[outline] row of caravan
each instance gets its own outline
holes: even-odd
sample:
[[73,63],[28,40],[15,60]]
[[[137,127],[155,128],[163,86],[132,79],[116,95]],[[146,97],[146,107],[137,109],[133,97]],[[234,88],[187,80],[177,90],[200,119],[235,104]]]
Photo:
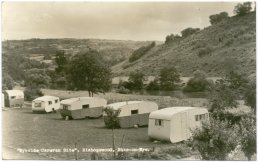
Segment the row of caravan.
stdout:
[[[82,119],[86,117],[99,117],[103,115],[105,123],[107,119],[107,115],[103,112],[103,108],[109,107],[115,110],[120,111],[118,118],[119,118],[119,124],[121,128],[127,128],[136,126],[143,126],[148,125],[148,136],[154,139],[170,141],[173,143],[179,142],[191,138],[191,129],[201,126],[202,121],[209,120],[209,116],[208,112],[206,108],[194,107],[173,107],[161,109],[159,111],[158,106],[155,102],[147,101],[130,101],[113,103],[108,105],[106,100],[102,98],[94,97],[86,97],[72,98],[60,101],[59,97],[51,96],[42,96],[32,101],[32,112],[40,112],[44,111],[47,112],[58,111],[63,118],[67,117],[74,119]],[[22,91],[16,90],[6,90],[2,95],[2,107],[22,107],[24,100],[24,95]]]
[[49,103],[55,104],[59,104],[60,107],[59,112],[63,118],[64,117],[68,116],[73,119],[81,119],[87,117],[99,117],[103,115],[104,121],[108,118],[104,112],[103,114],[103,108],[108,107],[112,108],[114,110],[120,110],[119,117],[118,115],[120,128],[127,128],[135,126],[135,125],[142,126],[148,125],[148,136],[154,139],[170,141],[173,143],[179,142],[191,138],[191,129],[201,126],[202,121],[209,120],[209,116],[208,112],[206,108],[196,107],[173,107],[161,109],[159,111],[158,106],[155,102],[147,101],[130,101],[113,103],[108,105],[106,100],[102,98],[94,97],[84,97],[74,98],[63,100],[59,103],[59,98],[54,97],[50,100],[51,96],[44,96],[34,100],[32,106],[32,110],[36,111],[37,108],[34,106],[41,102],[41,110],[43,110],[44,104],[47,112],[54,110],[56,110],[55,107],[49,107]]

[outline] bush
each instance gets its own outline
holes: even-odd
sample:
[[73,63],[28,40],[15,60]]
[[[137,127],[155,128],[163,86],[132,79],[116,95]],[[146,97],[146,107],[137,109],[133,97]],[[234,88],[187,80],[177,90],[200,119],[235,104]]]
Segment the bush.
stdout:
[[210,122],[207,122],[203,123],[201,128],[198,128],[192,131],[193,134],[192,139],[194,148],[196,148],[200,153],[203,160],[226,160],[227,157],[229,153],[235,149],[238,143],[238,133],[239,127],[235,126],[230,126],[228,122],[216,120],[211,118]]
[[129,62],[133,62],[137,60],[147,53],[149,50],[155,46],[155,42],[152,42],[151,44],[147,46],[141,47],[133,52],[133,53],[129,58]]
[[221,13],[209,16],[211,25],[213,25],[217,23],[222,21],[223,20],[227,19],[228,17],[228,13],[226,12],[221,12]]
[[108,107],[104,109],[104,113],[106,113],[106,116],[104,117],[104,121],[107,128],[113,129],[116,128],[120,128],[119,122],[119,118],[118,117],[120,113],[120,110],[113,110],[112,108]]
[[200,71],[196,71],[194,74],[194,77],[190,79],[187,83],[186,87],[183,88],[183,91],[188,92],[201,92],[207,90],[209,83],[204,73]]
[[251,6],[251,2],[244,2],[243,4],[239,3],[235,6],[234,11],[234,12],[237,16],[241,16],[245,15],[250,12],[251,12],[252,7]]
[[26,87],[24,93],[25,100],[30,101],[31,101],[36,98],[39,97],[43,96],[44,95],[42,91],[37,87],[33,86],[28,86],[30,87]]
[[171,34],[167,36],[166,35],[165,44],[171,43],[169,42],[174,42],[178,40],[180,40],[181,37],[178,35]]
[[148,90],[159,90],[160,88],[159,84],[157,79],[155,79],[149,83],[146,88]]
[[198,53],[198,56],[201,57],[208,55],[209,55],[212,51],[211,47],[207,46],[205,47],[200,49]]
[[123,86],[120,86],[117,90],[116,92],[118,93],[125,94],[129,94],[130,92],[131,91]]
[[182,37],[186,37],[195,33],[201,30],[198,28],[187,28],[185,29],[182,31],[181,30]]

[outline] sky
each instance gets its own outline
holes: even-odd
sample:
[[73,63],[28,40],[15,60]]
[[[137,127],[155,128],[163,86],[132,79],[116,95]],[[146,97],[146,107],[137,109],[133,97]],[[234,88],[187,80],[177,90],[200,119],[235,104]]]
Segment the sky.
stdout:
[[172,33],[179,34],[184,29],[190,27],[202,29],[210,25],[209,20],[210,15],[219,13],[225,11],[232,17],[234,8],[237,3],[231,2],[50,2],[2,2],[2,40],[41,38],[89,38],[104,39],[127,40],[153,40],[164,41],[166,36]]

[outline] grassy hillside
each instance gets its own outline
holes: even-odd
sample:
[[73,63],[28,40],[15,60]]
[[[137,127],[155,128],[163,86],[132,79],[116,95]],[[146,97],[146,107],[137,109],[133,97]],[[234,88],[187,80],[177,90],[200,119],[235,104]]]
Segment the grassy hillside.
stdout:
[[150,42],[139,41],[135,41],[113,40],[89,39],[30,39],[28,40],[11,40],[3,42],[3,53],[8,55],[9,54],[17,54],[32,58],[45,56],[46,55],[55,56],[57,50],[64,50],[66,55],[74,55],[79,52],[89,50],[89,48],[97,50],[101,53],[106,61],[112,65],[113,65],[124,60],[136,49],[149,43]]
[[255,77],[256,51],[256,20],[255,13],[251,13],[241,17],[232,17],[227,20],[206,28],[194,34],[172,43],[157,45],[149,51],[142,57],[135,61],[130,63],[128,59],[112,67],[113,72],[117,75],[128,75],[130,72],[138,70],[143,72],[147,75],[157,75],[162,67],[173,66],[179,70],[182,76],[191,76],[194,71],[198,69],[205,71],[208,76],[223,76],[227,70],[232,69],[237,70],[250,76]]

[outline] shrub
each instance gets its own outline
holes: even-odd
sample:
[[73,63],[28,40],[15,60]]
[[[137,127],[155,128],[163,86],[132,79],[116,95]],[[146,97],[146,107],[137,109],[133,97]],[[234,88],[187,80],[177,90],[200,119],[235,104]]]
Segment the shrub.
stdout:
[[200,153],[203,160],[226,160],[227,157],[230,152],[234,150],[238,143],[238,133],[239,127],[235,126],[229,126],[229,123],[225,121],[221,121],[217,120],[211,118],[210,122],[206,122],[202,124],[201,128],[198,128],[192,131],[193,135],[192,137],[193,145]]
[[185,29],[182,31],[181,30],[182,37],[186,37],[195,33],[201,30],[198,28],[187,28]]
[[38,87],[34,86],[28,86],[30,87],[26,87],[24,93],[25,100],[30,101],[31,101],[36,98],[39,97],[43,96],[44,95],[43,93]]
[[244,2],[243,4],[239,3],[235,6],[234,11],[234,12],[237,16],[241,16],[245,15],[250,12],[251,12],[252,7],[251,6],[251,2]]
[[167,36],[166,35],[165,44],[171,43],[169,42],[174,42],[178,40],[180,40],[181,37],[178,35],[171,34]]
[[201,57],[208,55],[212,52],[212,51],[211,47],[207,46],[202,48],[198,51],[198,56]]
[[116,92],[118,93],[125,94],[129,94],[130,92],[131,91],[123,86],[120,86],[117,90]]
[[176,68],[172,67],[168,68],[169,67],[164,67],[166,68],[161,69],[160,74],[160,79],[159,77],[160,85],[160,89],[165,90],[174,90],[176,87],[176,83],[180,82],[180,75]]
[[133,52],[133,53],[129,58],[129,62],[133,62],[137,60],[147,53],[149,50],[155,46],[155,42],[152,42],[151,44],[147,46],[141,47]]
[[213,25],[217,23],[222,21],[223,20],[227,19],[228,17],[228,13],[226,12],[222,12],[218,14],[216,14],[209,16],[211,25]]
[[119,123],[119,119],[118,117],[120,113],[120,110],[113,110],[112,108],[108,107],[104,109],[104,113],[107,115],[104,117],[104,120],[106,127],[111,129],[118,128],[120,127]]
[[194,73],[194,77],[190,79],[187,83],[186,87],[183,88],[183,91],[188,92],[200,92],[205,91],[208,87],[209,83],[204,73],[205,72],[197,71],[195,72]]
[[155,79],[149,83],[146,88],[148,90],[159,90],[160,88],[159,84],[157,79]]

